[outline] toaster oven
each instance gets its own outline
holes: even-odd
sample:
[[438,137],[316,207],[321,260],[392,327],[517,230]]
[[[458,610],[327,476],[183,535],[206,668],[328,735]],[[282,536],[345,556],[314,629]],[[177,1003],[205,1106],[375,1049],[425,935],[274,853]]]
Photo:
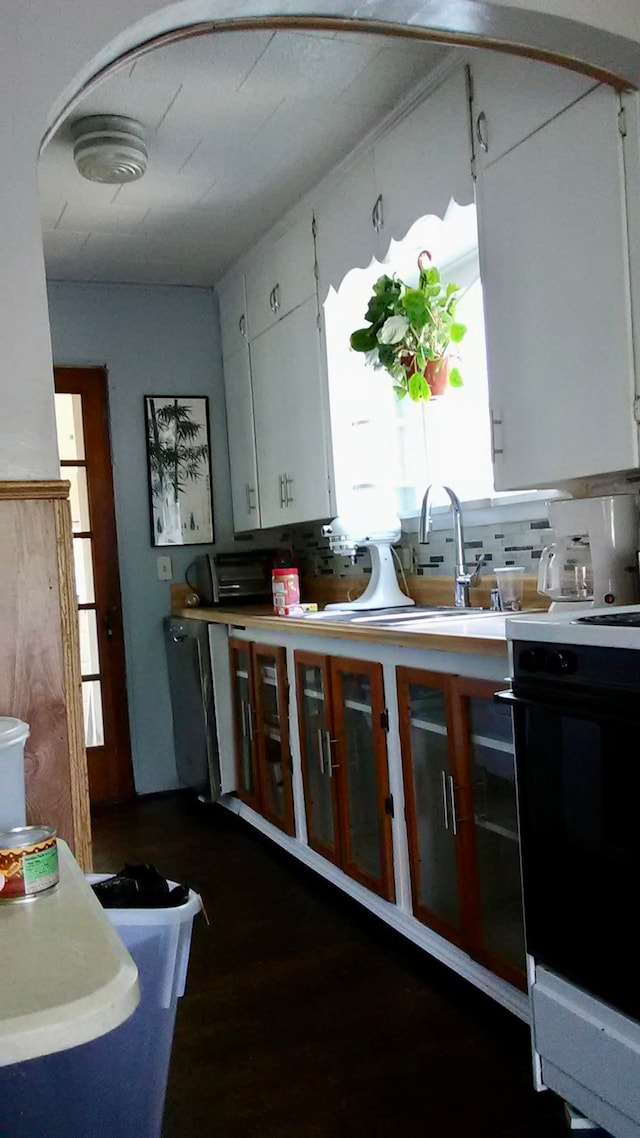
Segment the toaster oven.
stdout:
[[238,550],[227,552],[208,553],[197,556],[190,570],[194,579],[187,582],[194,588],[204,607],[243,603],[271,603],[271,572],[277,553],[275,549],[255,550]]

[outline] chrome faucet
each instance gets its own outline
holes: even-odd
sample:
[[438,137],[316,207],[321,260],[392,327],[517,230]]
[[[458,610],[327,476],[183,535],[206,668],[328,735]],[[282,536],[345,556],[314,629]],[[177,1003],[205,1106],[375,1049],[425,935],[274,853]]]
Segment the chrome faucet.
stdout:
[[[456,607],[471,607],[470,602],[469,589],[477,584],[482,567],[486,560],[484,553],[472,572],[467,572],[464,560],[464,541],[461,503],[454,491],[449,486],[443,486],[450,500],[453,523],[456,557],[454,581],[455,594],[454,601]],[[426,488],[422,503],[419,526],[418,540],[420,544],[428,544],[432,524],[431,513],[431,494],[433,483]]]

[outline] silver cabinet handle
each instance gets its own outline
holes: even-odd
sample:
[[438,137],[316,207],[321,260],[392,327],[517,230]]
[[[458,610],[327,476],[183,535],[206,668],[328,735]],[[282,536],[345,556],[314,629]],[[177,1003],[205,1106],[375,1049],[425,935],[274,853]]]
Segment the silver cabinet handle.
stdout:
[[272,288],[269,295],[269,305],[272,312],[275,312],[274,303],[274,289]]
[[245,486],[246,504],[247,512],[250,513],[256,509],[255,498],[256,489],[252,487],[247,483]]
[[289,487],[293,488],[294,482],[294,478],[284,474],[285,494],[285,506],[293,505],[294,499],[293,489],[289,492]]
[[253,709],[251,703],[246,703],[248,733],[249,743],[253,742],[254,735],[253,718]]
[[273,290],[273,295],[274,305],[273,310],[276,315],[280,308],[280,288],[279,283],[276,283]]
[[449,774],[448,778],[450,791],[450,795],[452,818],[452,827],[454,836],[457,836],[457,820],[455,794],[455,785],[453,777]]
[[246,339],[247,337],[246,318],[244,314],[242,314],[239,319],[238,324],[239,331],[242,337]]
[[503,419],[497,417],[491,409],[490,413],[491,433],[491,447],[492,461],[495,461],[495,456],[504,454],[503,435],[502,429],[503,427]]
[[317,730],[318,744],[319,760],[320,772],[323,777],[325,774],[325,762],[324,739],[323,729],[319,728]]
[[448,803],[447,802],[447,790],[446,775],[444,770],[441,770],[442,801],[443,809],[443,813],[445,829],[449,831]]
[[383,210],[383,197],[381,193],[376,200],[372,212],[372,224],[375,232],[377,233],[381,231],[384,225]]
[[332,746],[337,740],[332,738],[329,731],[327,729],[324,733],[326,746],[327,766],[327,771],[329,778],[333,778],[333,771],[339,767],[339,764],[333,764]]
[[284,474],[279,474],[279,491],[280,507],[285,509],[286,503],[286,482]]
[[488,136],[486,115],[484,111],[481,111],[477,117],[476,124],[476,137],[481,148],[485,153],[488,152]]

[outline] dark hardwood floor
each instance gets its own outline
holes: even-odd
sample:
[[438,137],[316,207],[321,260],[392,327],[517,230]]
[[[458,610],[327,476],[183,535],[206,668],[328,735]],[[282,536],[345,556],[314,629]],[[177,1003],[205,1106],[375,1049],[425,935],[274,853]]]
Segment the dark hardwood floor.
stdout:
[[519,1020],[405,941],[221,807],[200,804],[188,794],[97,809],[94,819],[95,870],[115,873],[124,862],[152,862],[164,875],[189,884],[202,895],[211,924],[195,919],[186,994],[179,1002],[162,1138],[467,1138],[556,1138],[567,1133],[559,1099],[533,1092],[528,1029]]

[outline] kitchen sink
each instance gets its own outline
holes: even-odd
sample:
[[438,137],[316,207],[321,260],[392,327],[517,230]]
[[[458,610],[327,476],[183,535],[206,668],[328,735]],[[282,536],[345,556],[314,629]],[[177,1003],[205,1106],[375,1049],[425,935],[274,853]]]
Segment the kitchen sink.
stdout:
[[336,610],[326,609],[320,612],[306,614],[305,621],[322,621],[381,627],[393,627],[398,624],[405,624],[417,620],[457,616],[462,617],[485,611],[480,608],[462,608],[454,606],[421,606],[417,605],[405,608],[399,608],[368,610],[353,609],[349,610]]

